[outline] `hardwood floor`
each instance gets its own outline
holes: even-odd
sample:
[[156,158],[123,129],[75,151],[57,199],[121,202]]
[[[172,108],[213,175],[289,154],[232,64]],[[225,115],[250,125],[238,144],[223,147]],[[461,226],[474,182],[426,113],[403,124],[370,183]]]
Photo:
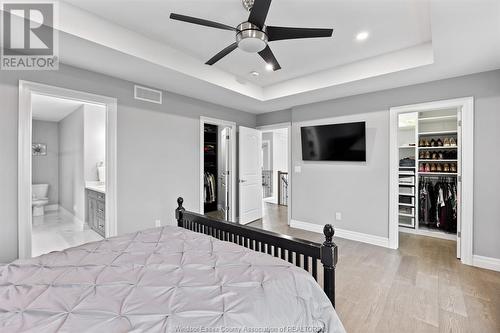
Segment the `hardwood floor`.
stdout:
[[[463,265],[455,257],[456,242],[402,233],[400,233],[400,249],[393,250],[339,238],[335,238],[339,251],[336,288],[337,296],[337,311],[348,332],[375,332],[379,333],[392,332],[472,332],[476,333],[500,332],[500,273]],[[288,227],[286,220],[287,207],[265,204],[266,217],[249,225],[317,242],[323,242],[323,235]]]

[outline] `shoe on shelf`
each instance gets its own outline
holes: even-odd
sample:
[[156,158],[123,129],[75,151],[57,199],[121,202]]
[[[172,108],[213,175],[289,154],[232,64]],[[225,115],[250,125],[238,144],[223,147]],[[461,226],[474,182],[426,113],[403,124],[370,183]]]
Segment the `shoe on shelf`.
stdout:
[[439,147],[443,146],[443,142],[439,137],[437,141],[437,146],[439,146]]
[[419,172],[425,172],[425,167],[423,163],[420,163],[419,168]]
[[419,147],[425,147],[425,141],[422,137],[419,141]]
[[449,138],[445,138],[444,141],[444,145],[445,147],[449,147],[450,146],[450,142]]
[[419,159],[421,160],[425,159],[425,152],[424,151],[420,151],[419,154]]
[[450,137],[450,146],[454,147],[458,145],[457,144],[456,140],[452,137],[451,139]]
[[433,152],[432,155],[432,160],[437,160],[438,158],[438,153],[437,152]]
[[425,159],[431,159],[431,155],[430,151],[426,151],[425,154]]
[[431,139],[430,144],[431,147],[436,147],[436,141],[433,139]]
[[457,172],[457,165],[456,163],[452,163],[450,167],[450,172],[455,173]]
[[430,172],[436,172],[437,168],[436,169],[436,164],[432,163],[430,167]]
[[438,151],[438,159],[442,160],[443,158],[444,160],[444,153],[440,151],[439,153]]
[[429,141],[430,140],[426,139],[424,141],[424,146],[426,147],[430,147],[431,146]]
[[436,166],[436,171],[438,172],[442,172],[443,170],[443,168],[441,164],[439,163],[437,163]]
[[443,167],[443,172],[450,172],[450,167],[448,163],[445,163]]
[[424,172],[431,172],[431,167],[429,163],[426,163],[425,166]]

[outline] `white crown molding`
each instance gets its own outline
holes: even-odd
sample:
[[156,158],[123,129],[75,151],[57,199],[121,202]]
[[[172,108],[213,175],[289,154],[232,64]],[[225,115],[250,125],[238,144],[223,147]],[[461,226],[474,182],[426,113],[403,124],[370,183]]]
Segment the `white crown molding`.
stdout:
[[[382,247],[389,248],[389,239],[382,237],[363,233],[336,228],[335,229],[335,237],[337,237],[360,242],[378,246]],[[292,219],[290,226],[294,228],[305,230],[322,234],[324,226],[307,222],[298,221]]]

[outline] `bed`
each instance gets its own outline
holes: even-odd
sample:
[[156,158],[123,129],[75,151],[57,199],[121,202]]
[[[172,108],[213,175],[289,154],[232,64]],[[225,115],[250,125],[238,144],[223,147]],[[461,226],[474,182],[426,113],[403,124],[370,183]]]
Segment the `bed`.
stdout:
[[[179,198],[176,212],[177,226],[167,226],[111,238],[26,260],[19,260],[0,268],[0,332],[345,332],[334,308],[334,282],[337,248],[332,241],[333,227],[325,226],[326,239],[324,244],[317,244],[253,228],[216,220],[186,211],[182,206],[183,200]],[[316,281],[319,261],[323,275],[324,291]]]

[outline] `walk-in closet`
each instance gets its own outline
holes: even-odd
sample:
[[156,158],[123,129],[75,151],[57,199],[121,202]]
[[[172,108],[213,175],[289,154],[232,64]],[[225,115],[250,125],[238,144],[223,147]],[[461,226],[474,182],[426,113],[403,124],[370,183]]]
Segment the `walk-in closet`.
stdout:
[[231,127],[228,125],[219,125],[208,123],[203,123],[203,183],[202,181],[203,188],[203,210],[204,214],[224,220],[231,220],[230,208],[232,196],[232,181],[230,176],[232,165],[231,156],[232,158],[231,145]]
[[462,116],[460,108],[441,108],[398,113],[398,131],[397,136],[399,164],[398,181],[398,215],[399,231],[452,240],[457,240],[457,257],[460,257],[459,243],[461,220],[461,198],[462,142]]

